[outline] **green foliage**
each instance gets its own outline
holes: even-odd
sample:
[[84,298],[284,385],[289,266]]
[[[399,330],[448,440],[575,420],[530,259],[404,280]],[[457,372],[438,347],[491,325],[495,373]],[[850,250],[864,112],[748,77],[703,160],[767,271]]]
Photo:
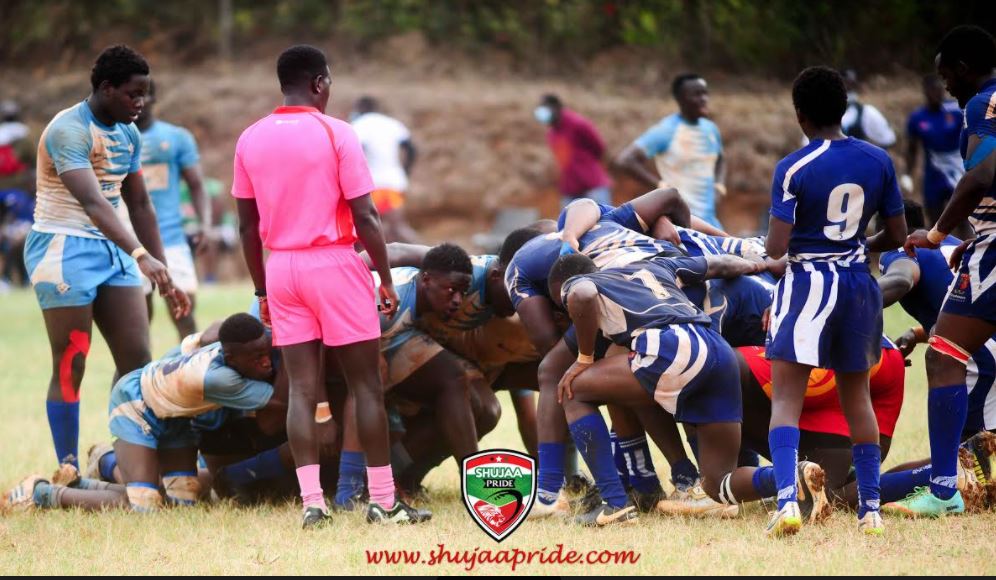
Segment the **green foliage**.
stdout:
[[[557,59],[582,59],[616,47],[649,48],[664,55],[677,55],[692,66],[790,75],[801,66],[818,61],[881,70],[896,65],[919,69],[929,66],[934,46],[948,28],[966,21],[993,28],[996,19],[989,0],[967,0],[950,4],[926,0],[809,0],[513,0],[232,0],[235,46],[248,46],[262,38],[299,39],[322,38],[361,47],[400,33],[419,32],[437,46],[472,52],[495,48],[506,51],[527,65],[539,54]],[[13,0],[0,3],[0,62],[19,62],[30,56],[71,57],[80,52],[92,52],[94,43],[108,43],[120,38],[193,60],[211,57],[217,42],[220,2],[139,0]]]

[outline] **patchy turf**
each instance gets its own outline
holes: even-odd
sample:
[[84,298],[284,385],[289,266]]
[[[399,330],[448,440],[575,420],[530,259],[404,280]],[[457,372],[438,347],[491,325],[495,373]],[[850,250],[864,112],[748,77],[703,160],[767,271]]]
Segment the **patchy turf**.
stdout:
[[[645,517],[636,525],[625,529],[587,530],[556,522],[527,522],[499,546],[482,533],[467,515],[461,503],[455,465],[451,460],[429,475],[427,482],[435,515],[431,524],[414,528],[383,528],[366,525],[358,515],[339,516],[328,529],[308,533],[298,530],[298,508],[291,504],[244,510],[225,504],[170,510],[145,517],[124,512],[86,513],[76,511],[23,513],[0,518],[0,574],[463,574],[469,565],[462,563],[427,564],[441,543],[452,558],[516,558],[514,550],[542,552],[547,558],[561,543],[564,551],[632,551],[640,556],[636,563],[555,565],[534,564],[517,566],[516,572],[536,574],[980,574],[992,563],[996,518],[993,513],[934,521],[889,521],[885,538],[859,537],[851,514],[835,514],[825,527],[807,529],[788,541],[771,541],[761,534],[767,516],[758,506],[747,509],[739,519],[721,522]],[[49,367],[49,352],[39,311],[30,292],[19,291],[0,298],[0,399],[6,412],[0,427],[0,485],[8,486],[30,472],[50,473],[54,463],[43,402]],[[82,393],[81,454],[93,442],[107,440],[106,406],[113,368],[105,344],[97,339],[89,359]],[[907,395],[888,465],[921,457],[928,453],[922,349],[908,373]],[[224,316],[252,299],[249,287],[206,287],[199,297],[199,320],[203,323]],[[508,405],[499,427],[481,446],[521,449],[513,413]],[[154,353],[162,354],[175,343],[175,334],[159,307],[153,329]],[[369,564],[368,551],[409,550],[419,563]],[[887,314],[887,329],[895,336],[911,321],[894,309]],[[500,574],[511,572],[511,564],[477,564],[474,572]],[[668,477],[663,459],[656,457],[662,480]],[[498,550],[510,550],[504,557],[493,553]]]

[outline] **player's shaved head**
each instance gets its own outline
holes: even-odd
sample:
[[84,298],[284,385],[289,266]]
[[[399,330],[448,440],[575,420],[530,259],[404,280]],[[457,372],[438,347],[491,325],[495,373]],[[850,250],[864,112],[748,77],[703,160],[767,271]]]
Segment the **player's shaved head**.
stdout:
[[560,256],[554,263],[551,268],[548,278],[548,284],[551,297],[555,297],[555,301],[559,303],[559,296],[563,283],[575,276],[583,275],[595,272],[597,268],[594,262],[589,257],[582,254],[573,253]]
[[279,57],[277,63],[277,73],[280,84],[281,90],[285,95],[296,90],[301,90],[316,78],[327,74],[329,66],[326,56],[323,51],[313,46],[307,45],[296,45],[285,50]]
[[499,253],[499,262],[504,268],[509,264],[516,253],[528,242],[534,238],[541,235],[541,231],[533,227],[525,227],[513,231],[508,235],[503,243]]
[[444,243],[434,247],[426,253],[422,263],[422,271],[443,272],[441,273],[453,272],[470,275],[473,275],[473,265],[469,256],[465,250],[457,245],[449,243]]
[[843,78],[839,72],[829,67],[823,66],[815,66],[803,70],[794,81],[792,91],[792,98],[795,109],[816,128],[832,127],[839,125],[847,107],[847,92]]
[[263,336],[265,332],[265,328],[259,320],[247,313],[237,313],[227,318],[220,327],[218,333],[219,339],[222,343],[233,344],[245,344],[256,340]]

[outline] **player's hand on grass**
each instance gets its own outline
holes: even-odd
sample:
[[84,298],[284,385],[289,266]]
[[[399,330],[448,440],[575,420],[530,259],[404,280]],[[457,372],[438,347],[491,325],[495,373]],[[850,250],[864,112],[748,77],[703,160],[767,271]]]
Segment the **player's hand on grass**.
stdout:
[[393,317],[397,310],[399,301],[398,296],[394,288],[393,284],[389,283],[386,284],[382,283],[379,289],[380,301],[380,312],[385,315],[389,319]]
[[164,296],[170,311],[174,319],[178,320],[183,318],[190,314],[192,306],[191,300],[187,294],[178,288],[172,287]]
[[563,403],[565,395],[569,399],[573,399],[574,395],[573,390],[573,381],[592,365],[578,361],[575,361],[561,379],[558,385],[558,403]]
[[949,262],[949,266],[952,271],[956,272],[960,269],[963,256],[967,248],[972,242],[974,240],[968,240],[962,242],[952,253]]
[[904,245],[904,249],[907,255],[911,257],[915,257],[915,248],[937,249],[940,244],[935,244],[928,239],[928,231],[923,229],[918,229],[909,235]]

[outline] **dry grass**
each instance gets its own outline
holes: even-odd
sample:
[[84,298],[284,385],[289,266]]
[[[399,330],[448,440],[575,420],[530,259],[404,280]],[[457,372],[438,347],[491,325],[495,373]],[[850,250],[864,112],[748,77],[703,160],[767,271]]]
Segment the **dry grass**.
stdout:
[[[427,551],[444,542],[449,550],[554,549],[559,542],[574,550],[635,550],[642,556],[636,565],[602,566],[524,566],[518,571],[530,574],[966,574],[982,574],[991,566],[996,520],[993,514],[917,522],[889,520],[886,537],[871,540],[857,535],[853,515],[836,514],[825,528],[804,529],[800,536],[780,543],[762,537],[766,516],[755,506],[735,521],[717,522],[645,517],[637,526],[626,529],[586,530],[555,522],[527,522],[499,547],[471,522],[460,502],[455,467],[450,461],[428,478],[435,518],[428,526],[404,529],[370,527],[354,516],[339,516],[332,527],[312,534],[298,531],[298,510],[291,505],[239,510],[227,504],[167,511],[147,517],[121,512],[91,514],[75,511],[15,514],[0,520],[0,574],[462,574],[465,567],[455,564],[433,567],[422,565],[373,566],[366,563],[365,550],[402,549]],[[52,452],[42,400],[48,373],[48,351],[40,314],[30,292],[18,292],[0,299],[0,399],[6,412],[0,426],[0,484],[8,486],[27,473],[52,469]],[[105,345],[98,339],[90,357],[83,391],[81,451],[97,440],[107,440],[106,406],[112,366]],[[927,448],[922,350],[908,374],[907,396],[889,464],[924,456]],[[205,321],[228,314],[232,305],[248,301],[248,287],[214,287],[201,292],[200,319]],[[496,430],[482,446],[521,448],[510,407]],[[154,352],[163,353],[174,341],[173,330],[160,315],[153,327]],[[902,313],[890,310],[886,326],[893,335],[910,322]],[[480,573],[504,574],[510,571],[503,565],[478,567]],[[668,475],[659,456],[656,463],[663,479]]]

